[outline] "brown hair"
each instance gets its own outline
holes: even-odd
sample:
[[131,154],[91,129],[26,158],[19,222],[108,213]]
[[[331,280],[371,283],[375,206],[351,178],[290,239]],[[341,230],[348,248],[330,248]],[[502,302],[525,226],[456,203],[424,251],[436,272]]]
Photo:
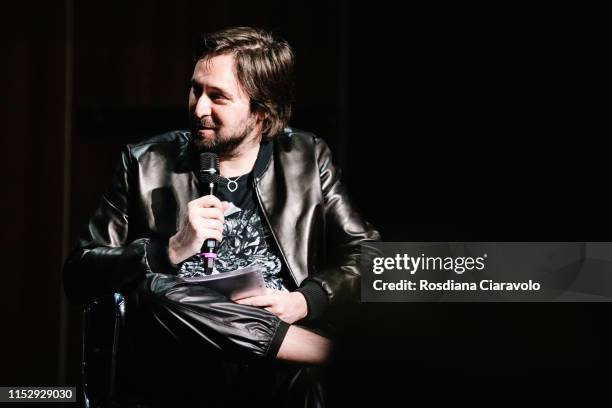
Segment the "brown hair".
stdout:
[[249,97],[251,112],[263,114],[263,121],[262,132],[263,138],[268,140],[282,131],[288,124],[291,115],[294,57],[292,49],[286,41],[275,37],[271,34],[262,30],[249,27],[234,27],[212,33],[205,36],[198,51],[198,59],[209,59],[217,55],[233,54],[235,63],[235,75]]

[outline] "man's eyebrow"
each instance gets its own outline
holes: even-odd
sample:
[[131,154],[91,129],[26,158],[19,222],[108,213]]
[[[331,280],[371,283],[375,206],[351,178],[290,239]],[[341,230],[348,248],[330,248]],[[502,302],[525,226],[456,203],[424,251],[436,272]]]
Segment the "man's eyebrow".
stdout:
[[[212,85],[208,85],[207,88],[221,93],[227,96],[232,96],[232,94],[228,91],[220,87]],[[196,86],[200,88],[202,88],[202,84],[199,83],[196,79],[192,78],[190,82],[192,86]]]
[[209,85],[208,88],[209,88],[216,91],[221,93],[227,96],[231,96],[232,94],[228,91],[220,87],[212,85]]

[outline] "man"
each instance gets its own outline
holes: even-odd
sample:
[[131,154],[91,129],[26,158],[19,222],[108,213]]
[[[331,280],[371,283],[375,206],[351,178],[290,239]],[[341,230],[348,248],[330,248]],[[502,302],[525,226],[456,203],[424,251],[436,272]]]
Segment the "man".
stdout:
[[[191,132],[175,131],[126,147],[111,186],[65,266],[65,289],[69,298],[82,301],[116,291],[133,294],[139,307],[161,331],[210,356],[240,361],[279,360],[311,364],[323,363],[329,355],[330,341],[314,331],[359,299],[359,267],[362,256],[369,253],[368,242],[379,240],[379,234],[357,214],[345,191],[325,143],[313,135],[286,127],[291,114],[291,78],[294,54],[287,43],[253,28],[232,28],[209,35],[194,69],[189,96]],[[177,277],[203,274],[203,263],[198,254],[206,238],[220,242],[214,273],[222,273],[252,264],[262,266],[268,293],[233,302],[204,287],[180,285]],[[214,152],[219,156],[221,180],[217,196],[201,196],[197,174],[200,152]]]

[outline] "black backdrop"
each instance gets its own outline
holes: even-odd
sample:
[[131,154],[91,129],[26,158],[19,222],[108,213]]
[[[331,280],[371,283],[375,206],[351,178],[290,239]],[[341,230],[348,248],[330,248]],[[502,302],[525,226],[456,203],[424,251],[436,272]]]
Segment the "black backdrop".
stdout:
[[[7,95],[5,99],[6,207],[5,254],[10,255],[5,267],[6,309],[7,334],[1,385],[78,383],[79,309],[64,306],[60,285],[61,261],[97,202],[123,144],[186,125],[186,90],[192,67],[192,52],[198,34],[232,25],[255,25],[274,31],[294,45],[298,61],[294,126],[315,132],[327,140],[344,172],[344,179],[362,211],[388,241],[445,240],[597,240],[610,241],[609,161],[606,144],[603,27],[597,10],[523,7],[488,8],[461,6],[409,7],[382,3],[358,5],[343,1],[317,2],[237,2],[153,1],[145,2],[68,1],[58,6],[21,3],[5,26]],[[402,378],[518,375],[579,377],[604,374],[609,363],[608,304],[367,304],[339,358],[347,361],[332,368],[336,401],[381,389],[398,378],[391,370],[401,368]],[[23,267],[35,248],[42,263]]]

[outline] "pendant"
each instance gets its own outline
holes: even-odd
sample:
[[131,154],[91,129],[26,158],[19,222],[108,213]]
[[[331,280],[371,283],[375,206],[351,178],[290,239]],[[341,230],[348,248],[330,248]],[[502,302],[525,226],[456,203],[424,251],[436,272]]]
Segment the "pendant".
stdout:
[[234,180],[228,180],[227,184],[227,188],[230,192],[234,192],[236,191],[238,187],[238,183]]

